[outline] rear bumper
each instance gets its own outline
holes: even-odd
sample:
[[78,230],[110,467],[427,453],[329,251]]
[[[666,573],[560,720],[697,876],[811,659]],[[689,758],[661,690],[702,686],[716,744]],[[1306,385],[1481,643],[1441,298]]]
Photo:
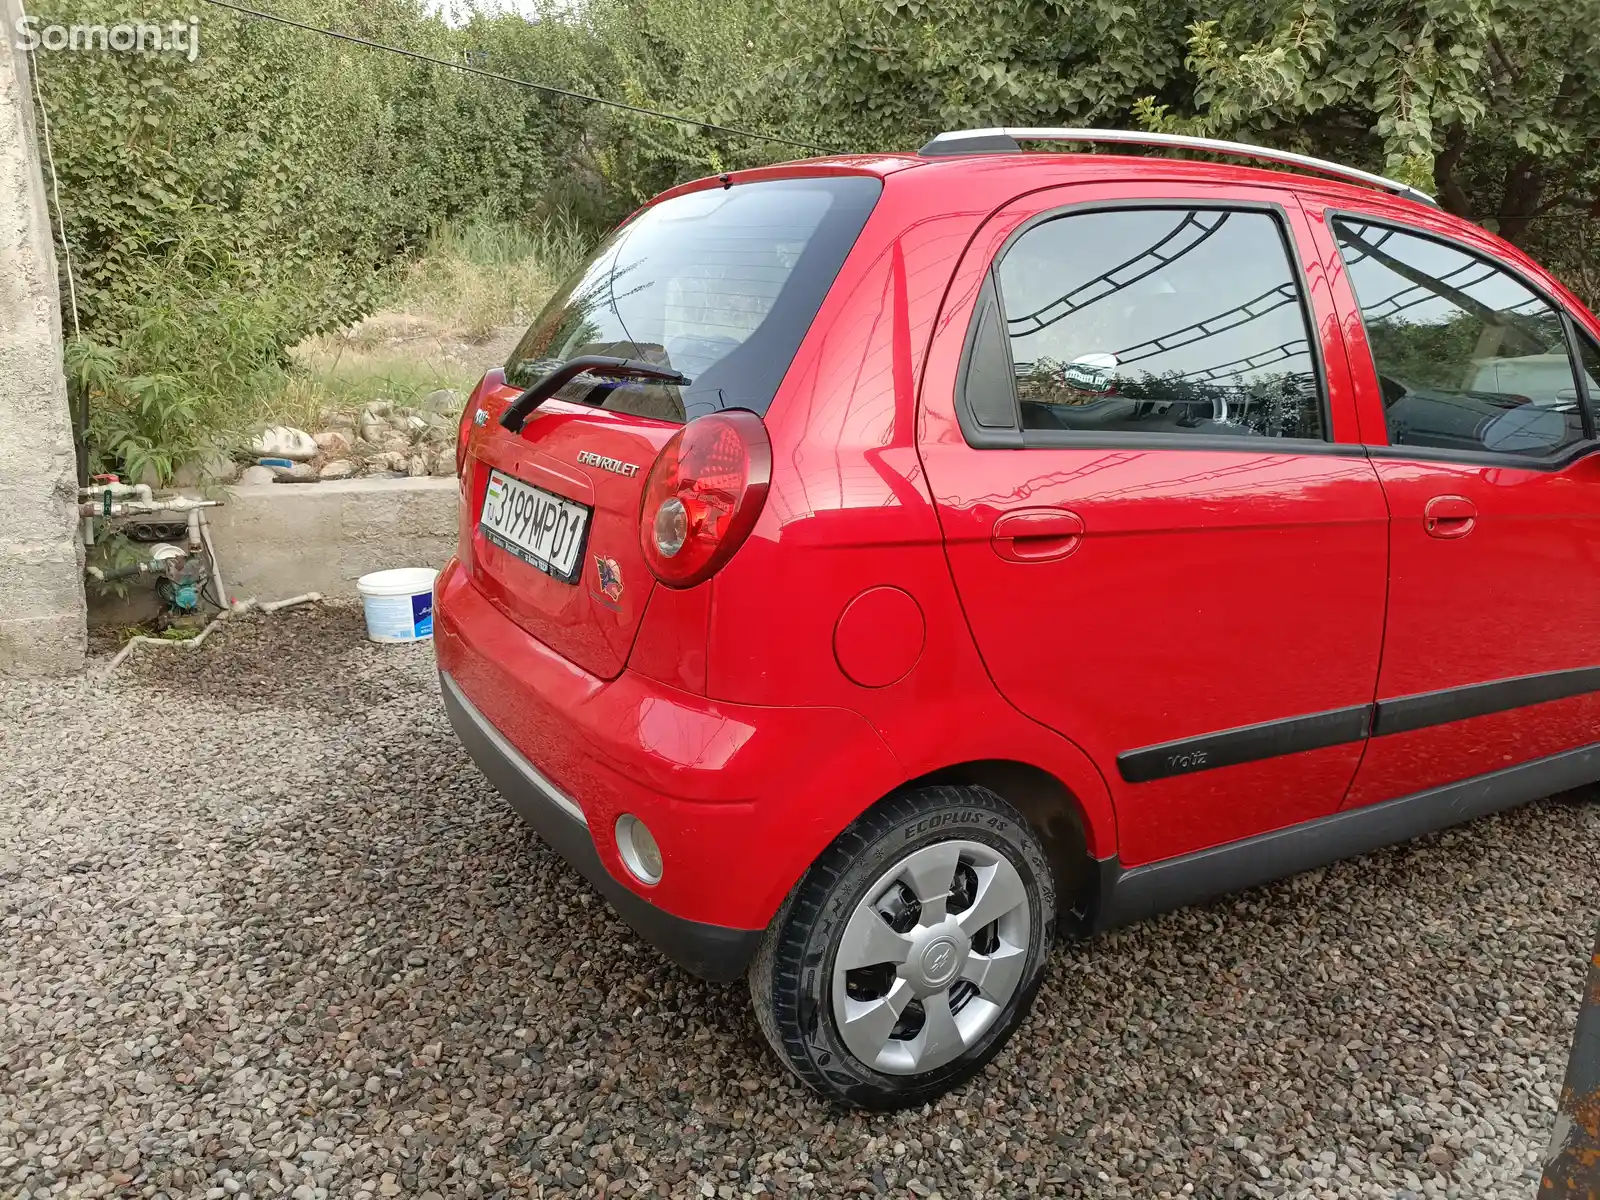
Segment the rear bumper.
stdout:
[[[845,709],[735,705],[695,695],[627,669],[611,681],[594,677],[525,632],[478,589],[454,560],[436,583],[434,643],[447,707],[461,739],[487,777],[548,842],[596,886],[638,933],[692,972],[715,980],[737,977],[788,892],[827,845],[868,805],[904,781],[900,765],[865,718]],[[629,872],[618,853],[615,829],[624,813],[643,821],[659,844],[665,869],[659,882],[648,885]]]
[[671,959],[695,975],[714,981],[732,981],[744,974],[763,931],[736,929],[683,919],[664,912],[618,882],[602,863],[582,810],[513,747],[467,699],[448,674],[441,671],[440,680],[445,709],[458,736],[481,771],[524,820],[537,831],[541,838],[596,887],[631,927]]

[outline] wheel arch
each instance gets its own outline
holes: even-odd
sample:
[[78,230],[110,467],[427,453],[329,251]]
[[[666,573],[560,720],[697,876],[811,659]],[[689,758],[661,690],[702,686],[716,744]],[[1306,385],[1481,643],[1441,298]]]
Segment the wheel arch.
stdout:
[[892,731],[875,729],[854,760],[853,786],[832,806],[826,819],[811,825],[799,839],[789,830],[788,868],[765,901],[766,921],[776,920],[819,857],[856,821],[894,795],[925,785],[956,784],[986,788],[1017,808],[1040,837],[1058,884],[1058,928],[1074,931],[1091,929],[1099,909],[1105,863],[1115,862],[1118,851],[1118,819],[1105,778],[1093,761],[1072,741],[1025,718],[999,725],[991,708],[985,720],[963,720],[960,703],[940,711],[933,721],[903,721]]
[[1057,882],[1058,920],[1066,929],[1076,932],[1088,927],[1099,899],[1100,883],[1096,857],[1090,850],[1096,843],[1085,806],[1068,786],[1053,773],[1027,762],[998,758],[966,761],[938,768],[906,781],[897,791],[942,784],[982,787],[1001,797],[1021,813],[1042,841]]

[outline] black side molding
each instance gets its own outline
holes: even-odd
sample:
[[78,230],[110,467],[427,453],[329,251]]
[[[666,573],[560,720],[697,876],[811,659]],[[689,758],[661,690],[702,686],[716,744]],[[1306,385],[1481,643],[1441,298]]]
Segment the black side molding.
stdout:
[[1118,769],[1125,781],[1138,783],[1357,741],[1367,738],[1372,705],[1361,705],[1236,728],[1124,752],[1117,757]]
[[1126,925],[1169,910],[1272,881],[1415,838],[1568,789],[1600,781],[1600,742],[1383,803],[1349,810],[1185,856],[1123,871],[1114,857],[1099,863],[1100,900],[1090,928],[1099,931]]
[[1373,728],[1374,736],[1410,731],[1430,726],[1571,697],[1600,690],[1600,667],[1591,666],[1508,678],[1490,682],[1395,698],[1379,702]]
[[1405,732],[1587,694],[1600,692],[1600,665],[1521,676],[1403,696],[1367,704],[1228,729],[1123,752],[1117,758],[1119,771],[1126,782],[1140,783],[1352,742]]

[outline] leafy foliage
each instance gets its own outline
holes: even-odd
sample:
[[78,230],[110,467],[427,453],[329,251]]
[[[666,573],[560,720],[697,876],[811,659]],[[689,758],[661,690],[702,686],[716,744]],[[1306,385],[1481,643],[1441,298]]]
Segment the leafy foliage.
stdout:
[[824,141],[853,150],[912,149],[940,130],[971,126],[1123,123],[1139,95],[1164,95],[1182,69],[1186,7],[1154,0],[1057,3],[1049,0],[773,0],[775,23],[785,30],[789,64],[773,83],[782,92],[806,97],[814,130]]
[[1600,1],[1580,0],[1579,9],[1513,0],[1290,0],[1251,0],[1220,5],[1117,0],[771,0],[788,36],[788,63],[767,86],[809,97],[819,135],[856,149],[910,148],[940,129],[993,125],[1104,125],[1199,133],[1300,150],[1388,173],[1439,194],[1445,206],[1543,254],[1596,300],[1589,260],[1574,253],[1578,230],[1600,203]]
[[[1103,125],[1200,132],[1316,153],[1408,179],[1551,263],[1591,302],[1600,300],[1600,245],[1593,230],[1600,192],[1600,0],[1553,7],[1524,0],[1230,0],[739,0],[546,0],[533,19],[485,9],[452,27],[423,0],[275,0],[280,14],[497,73],[840,150],[912,149],[941,129],[989,125]],[[409,261],[474,227],[568,228],[582,246],[653,193],[690,177],[798,156],[799,148],[593,106],[205,7],[199,56],[97,53],[39,54],[42,93],[52,122],[65,228],[74,252],[84,339],[70,352],[75,386],[93,398],[92,437],[100,460],[163,475],[221,431],[242,430],[283,388],[287,348],[309,335],[345,328],[397,288],[420,285]],[[58,0],[43,21],[188,20],[171,0]],[[479,334],[504,306],[459,288]],[[437,272],[425,284],[444,296],[457,284]]]
[[[90,439],[98,462],[164,478],[219,431],[243,430],[264,396],[283,386],[286,349],[310,334],[340,328],[373,308],[390,282],[387,265],[421,247],[441,222],[457,216],[524,218],[541,210],[544,178],[560,171],[545,155],[575,119],[530,92],[208,8],[195,63],[173,54],[39,53],[41,90],[50,119],[65,233],[73,252],[81,340],[68,355],[77,390],[92,397]],[[457,60],[469,38],[426,16],[421,0],[354,0],[312,4],[291,0],[276,7],[288,15]],[[188,10],[71,0],[40,20],[63,23],[185,19]]]

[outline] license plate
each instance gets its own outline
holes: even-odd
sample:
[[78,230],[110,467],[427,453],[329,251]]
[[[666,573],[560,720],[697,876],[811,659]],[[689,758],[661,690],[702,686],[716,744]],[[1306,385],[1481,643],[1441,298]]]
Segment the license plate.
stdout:
[[576,583],[591,509],[496,471],[491,472],[479,527],[489,541],[531,565],[567,583]]

